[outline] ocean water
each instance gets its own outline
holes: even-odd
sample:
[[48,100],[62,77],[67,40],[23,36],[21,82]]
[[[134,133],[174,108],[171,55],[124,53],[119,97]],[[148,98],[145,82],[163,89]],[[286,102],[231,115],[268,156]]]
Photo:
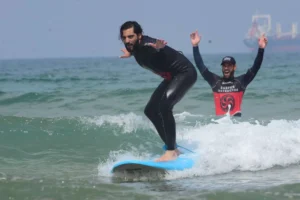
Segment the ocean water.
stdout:
[[[102,58],[3,60],[0,63],[0,199],[52,200],[141,199],[205,199],[209,200],[228,199],[300,199],[300,93],[300,63],[299,54],[266,54],[260,70],[254,80],[248,87],[244,96],[242,107],[243,114],[241,118],[215,117],[212,90],[199,74],[197,82],[184,98],[175,106],[174,111],[177,127],[177,137],[178,143],[197,152],[196,167],[180,172],[173,172],[162,178],[123,180],[113,178],[110,170],[113,164],[124,159],[145,159],[162,154],[162,143],[153,126],[144,115],[143,110],[152,93],[160,82],[161,78],[138,66],[134,59]],[[253,64],[255,54],[236,54],[237,66],[236,76],[243,73]],[[221,74],[220,62],[223,55],[203,55],[204,61],[211,71]]]

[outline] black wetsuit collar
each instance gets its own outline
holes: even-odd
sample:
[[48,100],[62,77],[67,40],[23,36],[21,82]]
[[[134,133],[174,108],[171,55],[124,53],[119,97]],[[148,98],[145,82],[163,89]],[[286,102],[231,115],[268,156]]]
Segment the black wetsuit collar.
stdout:
[[223,77],[222,80],[226,82],[231,81],[232,81],[236,78],[233,76],[231,76],[228,78]]

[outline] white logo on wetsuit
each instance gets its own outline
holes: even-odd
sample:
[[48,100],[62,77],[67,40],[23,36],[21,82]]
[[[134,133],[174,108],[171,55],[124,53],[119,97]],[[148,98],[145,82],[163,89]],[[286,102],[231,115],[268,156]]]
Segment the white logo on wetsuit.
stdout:
[[222,82],[223,85],[233,84],[234,83],[230,81],[228,82]]

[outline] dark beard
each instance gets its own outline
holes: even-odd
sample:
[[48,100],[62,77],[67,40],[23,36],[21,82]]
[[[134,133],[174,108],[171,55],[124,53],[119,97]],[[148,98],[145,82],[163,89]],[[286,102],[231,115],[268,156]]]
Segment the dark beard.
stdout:
[[233,71],[229,74],[231,75],[227,78],[225,78],[224,71],[223,74],[224,79],[229,79],[230,79],[234,77],[234,71]]
[[125,44],[125,48],[126,48],[128,52],[133,53],[136,49],[137,51],[138,45],[139,47],[138,40],[133,46],[133,48],[132,49],[128,48],[128,44]]

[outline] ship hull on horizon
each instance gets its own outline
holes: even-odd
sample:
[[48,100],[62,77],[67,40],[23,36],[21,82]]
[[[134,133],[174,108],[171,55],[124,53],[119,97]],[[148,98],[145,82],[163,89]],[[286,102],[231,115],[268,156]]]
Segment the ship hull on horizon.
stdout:
[[[279,39],[274,39],[270,38],[269,40],[268,38],[268,47],[267,45],[268,52],[300,52],[300,38],[294,39],[287,39],[283,40]],[[243,41],[246,46],[252,51],[256,51],[258,48],[258,39],[244,39]]]
[[287,32],[283,32],[280,23],[276,23],[276,28],[272,30],[271,19],[271,15],[267,14],[260,14],[256,13],[258,14],[252,16],[252,22],[251,26],[248,30],[244,39],[243,42],[250,50],[255,51],[258,47],[258,39],[262,34],[266,35],[268,39],[268,43],[267,52],[300,52],[300,35],[298,32],[297,23],[292,23],[291,31]]

